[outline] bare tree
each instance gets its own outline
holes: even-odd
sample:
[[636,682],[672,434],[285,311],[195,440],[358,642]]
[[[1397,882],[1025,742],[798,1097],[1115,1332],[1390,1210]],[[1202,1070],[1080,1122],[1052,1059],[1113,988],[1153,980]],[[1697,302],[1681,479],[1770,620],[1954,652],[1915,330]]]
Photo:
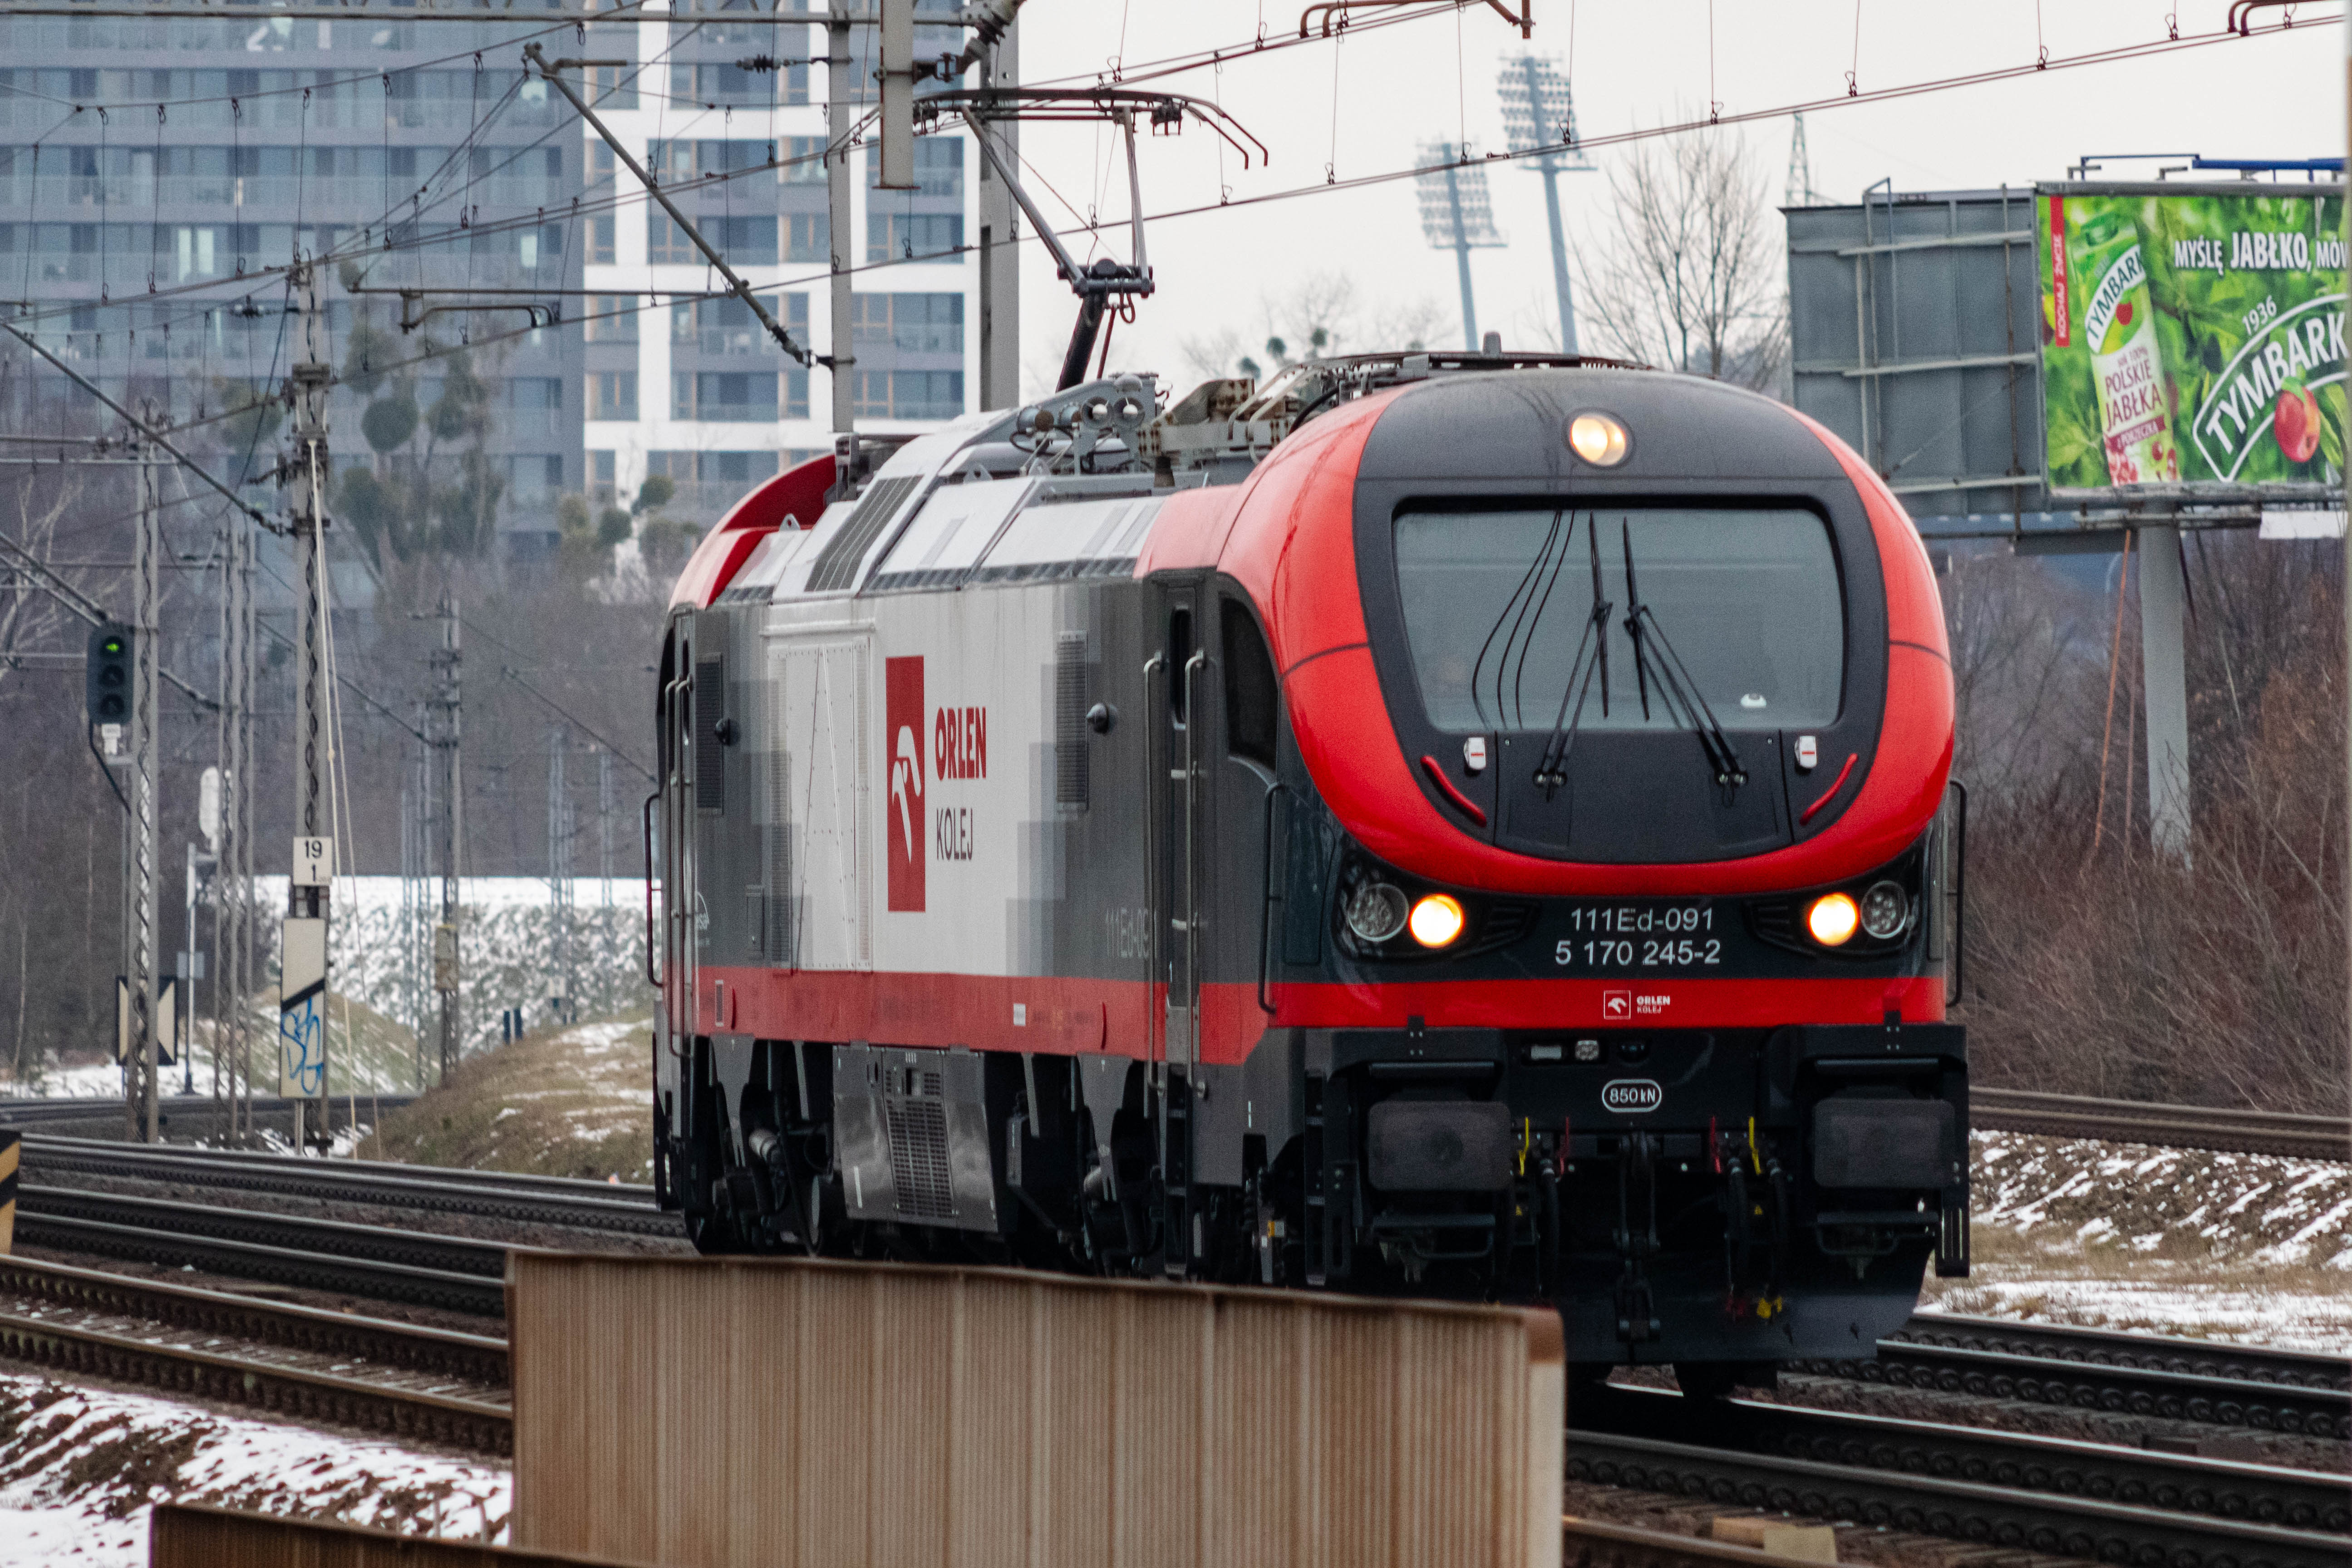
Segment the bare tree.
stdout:
[[1343,353],[1422,348],[1444,322],[1443,313],[1430,300],[1371,302],[1364,300],[1353,277],[1342,271],[1322,271],[1305,275],[1285,289],[1262,291],[1257,302],[1257,336],[1231,324],[1207,335],[1187,338],[1180,346],[1189,368],[1202,379],[1239,374],[1262,377],[1293,363]]
[[1620,356],[1762,390],[1777,390],[1787,359],[1786,308],[1777,226],[1762,180],[1749,176],[1744,140],[1714,132],[1643,142],[1609,174],[1612,205],[1606,232],[1580,247],[1580,284],[1592,336]]

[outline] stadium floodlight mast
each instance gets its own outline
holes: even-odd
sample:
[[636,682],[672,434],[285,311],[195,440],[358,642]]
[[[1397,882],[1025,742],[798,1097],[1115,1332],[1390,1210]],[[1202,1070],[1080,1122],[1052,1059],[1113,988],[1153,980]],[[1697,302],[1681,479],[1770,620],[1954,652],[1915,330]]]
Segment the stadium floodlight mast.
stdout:
[[1439,142],[1422,145],[1418,161],[1430,171],[1415,178],[1420,215],[1426,240],[1433,247],[1455,251],[1466,350],[1476,353],[1482,345],[1476,321],[1469,252],[1474,248],[1499,248],[1507,243],[1495,226],[1484,163],[1469,161],[1466,152],[1455,142]]
[[1559,310],[1561,353],[1573,355],[1580,353],[1558,181],[1561,173],[1592,173],[1596,166],[1576,147],[1570,86],[1554,58],[1528,53],[1506,60],[1498,74],[1498,90],[1509,151],[1523,157],[1518,166],[1539,173],[1544,182],[1554,279]]

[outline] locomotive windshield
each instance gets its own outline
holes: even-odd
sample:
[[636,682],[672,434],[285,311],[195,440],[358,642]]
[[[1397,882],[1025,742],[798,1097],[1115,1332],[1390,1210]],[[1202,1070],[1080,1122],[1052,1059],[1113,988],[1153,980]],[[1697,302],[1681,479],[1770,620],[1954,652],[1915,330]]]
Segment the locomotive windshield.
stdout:
[[[1582,729],[1666,729],[1676,723],[1653,685],[1645,719],[1638,660],[1625,620],[1637,596],[1721,725],[1729,730],[1827,726],[1838,714],[1843,680],[1843,607],[1827,524],[1814,512],[1796,508],[1612,507],[1404,512],[1395,523],[1395,557],[1412,659],[1432,724],[1454,732],[1551,728],[1583,640],[1598,635],[1600,658],[1580,708]],[[1595,600],[1609,609],[1596,632]]]

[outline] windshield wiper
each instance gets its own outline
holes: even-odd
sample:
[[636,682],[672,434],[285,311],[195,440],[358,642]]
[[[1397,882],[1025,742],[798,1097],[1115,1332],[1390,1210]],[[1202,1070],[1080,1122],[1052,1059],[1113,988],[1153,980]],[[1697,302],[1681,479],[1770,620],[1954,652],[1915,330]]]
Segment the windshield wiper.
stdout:
[[[1519,668],[1522,673],[1528,652],[1567,552],[1568,543],[1561,536],[1562,511],[1556,511],[1545,536],[1517,586],[1491,626],[1471,671],[1470,689],[1474,707],[1482,722],[1491,722],[1496,729],[1508,728],[1503,695],[1504,671],[1510,662],[1513,643],[1520,643]],[[1506,620],[1513,622],[1496,663],[1495,686],[1496,712],[1490,721],[1479,692],[1482,671],[1496,634],[1503,631]],[[1535,592],[1538,577],[1545,577],[1539,599]],[[1560,549],[1558,560],[1551,555],[1556,542]],[[1513,681],[1515,700],[1518,682]]]
[[1588,517],[1588,535],[1591,576],[1593,606],[1580,641],[1556,718],[1533,781],[1543,790],[1547,802],[1566,780],[1566,767],[1580,728],[1588,692],[1596,672],[1601,683],[1601,711],[1608,718],[1609,689],[1607,644],[1609,621],[1614,604],[1602,598],[1598,551],[1597,513]]
[[1732,745],[1700,692],[1697,685],[1639,592],[1628,521],[1621,524],[1629,608],[1624,624],[1633,645],[1643,717],[1650,717],[1649,683],[1654,673],[1662,702],[1671,721],[1696,734],[1727,805],[1748,777]]

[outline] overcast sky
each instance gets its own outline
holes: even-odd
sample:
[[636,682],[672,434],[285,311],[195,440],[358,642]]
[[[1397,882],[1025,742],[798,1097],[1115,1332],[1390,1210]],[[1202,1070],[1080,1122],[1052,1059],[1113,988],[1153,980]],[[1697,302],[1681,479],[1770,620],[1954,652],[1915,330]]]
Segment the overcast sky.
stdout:
[[[1899,5],[1882,0],[1670,0],[1619,5],[1537,0],[1531,41],[1485,5],[1413,22],[1351,30],[1342,39],[1252,55],[1250,38],[1297,38],[1301,0],[1031,0],[1023,18],[1022,74],[1028,82],[1078,79],[1222,44],[1243,46],[1220,72],[1203,68],[1154,83],[1218,101],[1272,150],[1271,163],[1251,169],[1198,126],[1143,145],[1145,209],[1161,211],[1322,184],[1328,164],[1341,179],[1412,165],[1418,143],[1464,135],[1480,152],[1504,145],[1494,81],[1502,60],[1531,48],[1570,68],[1580,135],[1601,136],[1701,116],[1711,99],[1731,115],[1843,95],[1850,70],[1864,92],[2026,64],[2163,39],[2173,9],[2184,36],[2221,30],[2225,0],[2105,0],[2088,5],[1989,0],[1958,8]],[[2343,41],[2335,24],[2311,24],[2288,33],[1806,115],[1814,187],[1842,202],[1885,177],[1899,190],[1979,188],[2059,178],[2086,153],[2200,153],[2211,157],[2307,157],[2344,152]],[[1434,315],[1437,343],[1459,341],[1454,258],[1424,244],[1410,181],[1170,219],[1148,231],[1160,290],[1118,333],[1112,358],[1125,368],[1157,370],[1181,388],[1193,379],[1181,346],[1233,326],[1253,342],[1265,335],[1259,302],[1321,272],[1351,277],[1367,326]],[[1509,246],[1474,256],[1479,323],[1516,347],[1538,347],[1555,318],[1540,177],[1514,164],[1488,171],[1497,223]],[[1029,126],[1023,148],[1043,183],[1075,208],[1126,217],[1125,169],[1113,135],[1084,127]],[[1032,392],[1057,368],[1076,307],[1037,248],[1023,252],[1024,360]],[[1563,179],[1571,248],[1606,245],[1611,218],[1607,173],[1626,153],[1601,149],[1598,172]],[[1743,137],[1756,182],[1778,205],[1786,182],[1791,121],[1784,115],[1716,134]],[[1067,223],[1069,209],[1041,190],[1047,214]],[[1123,226],[1100,248],[1126,257]]]

